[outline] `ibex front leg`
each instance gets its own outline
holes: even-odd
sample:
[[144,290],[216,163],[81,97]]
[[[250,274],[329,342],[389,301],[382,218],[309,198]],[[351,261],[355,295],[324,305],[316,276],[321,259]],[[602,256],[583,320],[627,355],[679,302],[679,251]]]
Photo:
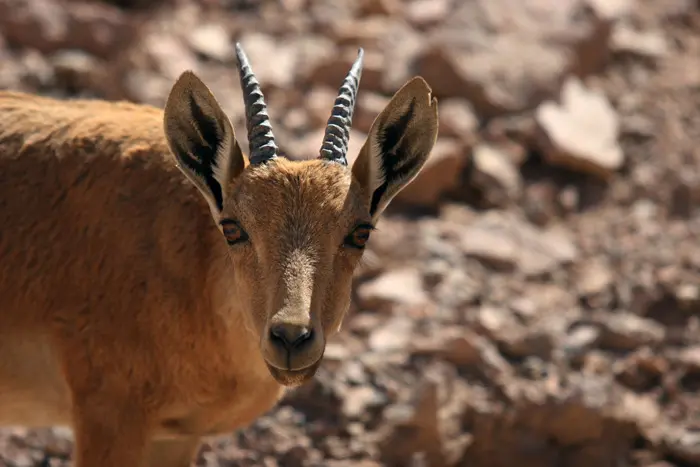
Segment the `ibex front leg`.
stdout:
[[200,437],[184,437],[182,438],[167,440],[159,440],[152,442],[151,446],[149,467],[190,467],[200,444]]
[[75,434],[74,463],[75,467],[148,467],[148,442],[149,438],[148,419],[137,404],[133,404],[126,398],[120,401],[110,400],[101,400],[93,394],[88,400],[78,401],[74,413],[74,422],[73,426]]

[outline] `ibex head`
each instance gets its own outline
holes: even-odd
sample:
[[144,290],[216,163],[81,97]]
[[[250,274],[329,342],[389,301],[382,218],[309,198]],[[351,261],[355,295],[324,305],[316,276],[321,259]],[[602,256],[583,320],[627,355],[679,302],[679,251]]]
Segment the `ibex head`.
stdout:
[[190,71],[183,73],[172,89],[165,108],[165,131],[170,148],[184,174],[203,194],[228,246],[235,271],[230,280],[238,304],[246,314],[260,342],[260,351],[273,377],[283,385],[298,385],[312,377],[320,364],[327,338],[338,330],[349,305],[353,273],[378,218],[394,196],[418,174],[434,145],[437,135],[437,103],[424,79],[416,77],[402,87],[376,119],[355,163],[348,168],[347,155],[349,135],[362,68],[362,49],[340,88],[318,156],[306,161],[290,161],[280,155],[270,123],[263,94],[242,47],[237,43],[238,65],[244,98],[250,156],[242,153],[229,120],[208,88]]

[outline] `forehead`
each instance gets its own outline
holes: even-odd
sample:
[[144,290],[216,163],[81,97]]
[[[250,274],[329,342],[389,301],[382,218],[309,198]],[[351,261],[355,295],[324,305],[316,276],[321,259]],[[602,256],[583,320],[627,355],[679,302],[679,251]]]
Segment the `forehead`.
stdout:
[[352,183],[350,168],[320,160],[302,161],[291,161],[280,158],[263,166],[247,168],[234,188],[231,198],[225,207],[223,215],[235,215],[248,224],[267,223],[270,228],[274,224],[293,222],[310,226],[317,224],[356,222],[355,217],[362,217],[367,210]]

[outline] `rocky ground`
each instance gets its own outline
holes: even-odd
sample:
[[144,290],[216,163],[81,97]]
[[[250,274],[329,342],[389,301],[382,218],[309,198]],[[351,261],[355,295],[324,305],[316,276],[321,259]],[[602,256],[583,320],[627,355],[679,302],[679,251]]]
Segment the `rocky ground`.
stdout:
[[[693,0],[301,0],[116,1],[0,0],[0,87],[53,95],[127,99],[162,106],[172,83],[183,69],[195,69],[223,103],[237,128],[243,128],[240,91],[232,53],[233,41],[241,40],[264,87],[279,144],[293,158],[315,157],[336,91],[360,45],[367,54],[350,148],[356,152],[377,113],[409,76],[424,75],[439,98],[440,137],[427,167],[413,185],[401,193],[374,235],[357,279],[354,307],[341,335],[330,344],[316,380],[290,393],[276,409],[239,434],[208,440],[197,458],[200,466],[374,466],[575,467],[700,466],[700,213],[695,205],[700,199],[700,2]],[[67,466],[71,442],[66,429],[0,431],[0,466]]]

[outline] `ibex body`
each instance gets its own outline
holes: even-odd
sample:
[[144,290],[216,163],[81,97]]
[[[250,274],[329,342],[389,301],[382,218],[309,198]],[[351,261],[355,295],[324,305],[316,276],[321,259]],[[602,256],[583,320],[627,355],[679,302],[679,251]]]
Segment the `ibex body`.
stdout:
[[362,62],[361,54],[340,90],[318,158],[293,162],[278,155],[262,94],[241,47],[237,48],[245,102],[250,156],[242,155],[229,120],[205,85],[190,72],[185,72],[173,87],[164,110],[141,105],[92,101],[63,101],[11,92],[0,92],[0,425],[68,425],[75,431],[75,467],[188,467],[201,437],[242,428],[274,405],[285,387],[300,384],[312,377],[320,364],[327,339],[337,331],[349,304],[352,274],[375,222],[390,200],[419,172],[437,136],[437,105],[423,79],[415,78],[402,88],[376,120],[356,162],[348,168],[345,154]]

